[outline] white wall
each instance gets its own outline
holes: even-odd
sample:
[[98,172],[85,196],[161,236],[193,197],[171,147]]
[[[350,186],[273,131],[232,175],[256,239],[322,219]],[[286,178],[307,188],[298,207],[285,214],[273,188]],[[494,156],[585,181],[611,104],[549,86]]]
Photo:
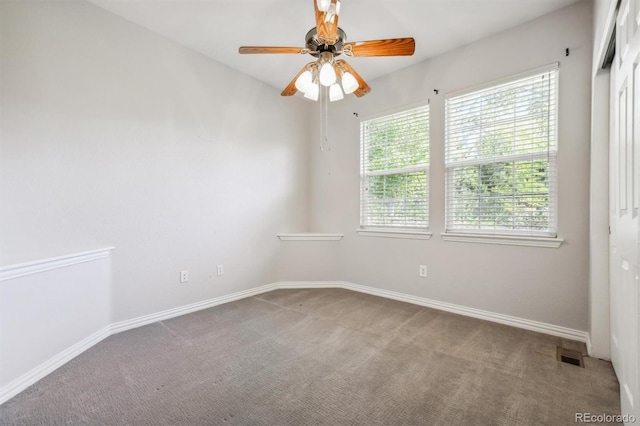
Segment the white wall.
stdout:
[[[277,90],[177,45],[86,2],[17,2],[0,2],[0,260],[1,265],[72,253],[95,247],[116,246],[113,259],[112,323],[276,281],[280,244],[275,235],[279,232],[297,232],[308,228],[308,104],[300,99],[281,98]],[[190,271],[190,283],[179,284],[179,270]],[[216,264],[225,264],[225,276],[216,277]],[[63,293],[62,283],[53,282],[52,287]],[[80,297],[71,291],[65,297]]]
[[[311,229],[320,232],[342,232],[346,235],[339,248],[339,274],[342,280],[580,330],[588,329],[589,235],[589,163],[591,60],[592,51],[591,2],[582,2],[386,77],[370,82],[372,93],[361,99],[352,98],[330,105],[330,150],[313,151],[312,167]],[[444,228],[444,94],[549,64],[560,61],[559,152],[559,235],[566,242],[558,249],[473,244],[441,241],[440,234]],[[361,117],[421,102],[431,100],[430,228],[435,235],[428,241],[390,239],[359,236],[354,232],[359,224],[359,119],[352,114],[356,111]],[[423,280],[418,277],[418,264],[429,265],[429,277]],[[569,58],[564,55],[567,46],[572,50]],[[350,60],[356,69],[361,59]]]
[[[278,274],[278,281],[342,281],[343,279],[340,260],[342,241],[289,241],[282,242]],[[318,193],[318,185],[326,180],[330,180],[340,187],[340,177],[332,176],[332,169],[325,168],[318,172],[318,162],[323,162],[333,158],[332,143],[323,148],[320,135],[320,119],[321,105],[318,101],[310,104],[309,140],[308,145],[310,159],[312,163],[308,171],[310,175],[309,188],[310,192],[315,193],[315,197],[309,199],[309,223],[307,229],[297,230],[301,232],[349,233],[344,229],[332,229],[329,225],[325,226],[317,220],[311,220],[325,214],[325,210],[311,202],[321,197],[333,198],[335,194],[329,192],[322,194]],[[332,191],[336,188],[332,186],[325,186],[320,190]],[[333,204],[332,207],[343,208],[339,205]],[[331,103],[331,108],[340,103]]]

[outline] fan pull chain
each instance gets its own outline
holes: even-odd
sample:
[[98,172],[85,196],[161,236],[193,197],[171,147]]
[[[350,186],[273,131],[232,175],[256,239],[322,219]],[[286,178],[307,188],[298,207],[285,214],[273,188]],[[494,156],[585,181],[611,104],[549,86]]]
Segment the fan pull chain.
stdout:
[[324,150],[323,143],[323,135],[324,131],[323,126],[324,128],[323,111],[322,105],[323,99],[322,100],[323,96],[322,90],[323,92],[322,85],[320,91],[319,95],[320,99],[319,98],[320,116],[320,127],[321,125],[320,132],[320,149],[323,153]]
[[328,115],[329,93],[329,87],[325,87],[324,102],[324,106],[325,120],[324,125],[325,129],[324,136],[325,141],[323,142],[328,143]]
[[320,104],[320,118],[321,128],[320,149],[323,153],[324,149],[324,143],[328,141],[328,88],[324,86],[321,90],[319,102]]

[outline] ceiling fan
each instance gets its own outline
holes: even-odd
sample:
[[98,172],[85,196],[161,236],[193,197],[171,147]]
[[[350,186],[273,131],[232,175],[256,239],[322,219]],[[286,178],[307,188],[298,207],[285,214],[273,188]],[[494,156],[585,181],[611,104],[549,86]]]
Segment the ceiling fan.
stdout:
[[330,100],[335,101],[343,98],[345,94],[354,94],[359,98],[370,92],[371,88],[357,72],[345,60],[336,58],[343,54],[350,57],[403,56],[413,56],[415,49],[415,40],[411,38],[382,39],[358,42],[347,42],[345,32],[337,26],[341,4],[340,0],[313,0],[316,20],[316,27],[312,28],[305,36],[305,48],[295,47],[243,46],[239,48],[239,54],[309,54],[318,59],[305,65],[282,92],[281,96],[292,96],[298,91],[302,92],[306,98],[317,101],[319,96],[320,86],[328,87]]

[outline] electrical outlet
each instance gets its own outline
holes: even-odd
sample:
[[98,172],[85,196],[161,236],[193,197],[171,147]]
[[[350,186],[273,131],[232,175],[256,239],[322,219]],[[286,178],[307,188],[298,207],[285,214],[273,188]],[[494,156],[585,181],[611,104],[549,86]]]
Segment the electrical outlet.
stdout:
[[217,265],[217,275],[219,276],[224,275],[224,266],[222,265]]
[[181,283],[185,283],[188,282],[189,279],[188,270],[184,270],[180,272],[180,281]]
[[426,278],[427,276],[427,266],[425,265],[419,265],[419,276],[423,278]]

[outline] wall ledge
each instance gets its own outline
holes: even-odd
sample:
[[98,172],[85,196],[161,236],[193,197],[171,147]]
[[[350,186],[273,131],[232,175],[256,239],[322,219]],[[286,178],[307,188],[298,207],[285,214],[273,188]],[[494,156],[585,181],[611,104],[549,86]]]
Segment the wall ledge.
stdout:
[[109,256],[111,251],[116,247],[106,247],[104,248],[71,254],[12,265],[4,266],[0,267],[0,282],[51,270],[70,266],[81,263],[104,258]]
[[297,233],[293,234],[277,234],[277,237],[282,241],[340,241],[344,236],[344,234],[322,233]]

